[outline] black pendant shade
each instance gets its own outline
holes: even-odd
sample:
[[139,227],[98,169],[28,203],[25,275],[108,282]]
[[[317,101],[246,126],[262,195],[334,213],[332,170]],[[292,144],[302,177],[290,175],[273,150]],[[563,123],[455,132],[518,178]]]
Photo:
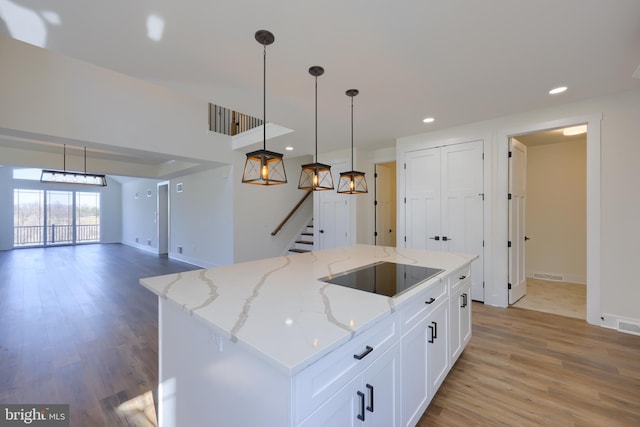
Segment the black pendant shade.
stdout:
[[[337,192],[344,194],[362,194],[368,192],[367,185],[364,172],[352,170],[350,171],[340,173],[340,180],[339,180]],[[353,144],[353,98],[360,92],[355,89],[350,89],[345,92],[347,96],[351,97],[351,165],[353,170],[353,155],[354,151]]]
[[275,39],[274,35],[270,32],[265,30],[260,30],[255,33],[255,39],[264,46],[263,63],[263,149],[251,152],[246,154],[247,157],[243,174],[242,182],[245,183],[261,185],[270,185],[283,184],[287,182],[286,174],[282,154],[266,150],[266,127],[267,123],[266,118],[266,46],[272,44]]
[[310,74],[315,77],[315,159],[316,163],[305,164],[301,166],[301,172],[299,180],[298,189],[310,191],[332,190],[334,187],[332,173],[329,165],[316,162],[318,158],[317,149],[317,99],[317,78],[324,73],[324,69],[319,66],[312,66],[309,70]]

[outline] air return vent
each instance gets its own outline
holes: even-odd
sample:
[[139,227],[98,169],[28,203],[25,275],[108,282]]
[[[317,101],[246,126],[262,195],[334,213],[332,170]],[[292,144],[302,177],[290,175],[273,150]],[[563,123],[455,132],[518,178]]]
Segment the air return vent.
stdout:
[[561,275],[557,275],[545,273],[533,273],[533,278],[545,280],[556,281],[564,281],[564,277]]
[[640,336],[640,324],[634,323],[627,320],[618,320],[618,328],[617,328],[619,331],[628,333]]

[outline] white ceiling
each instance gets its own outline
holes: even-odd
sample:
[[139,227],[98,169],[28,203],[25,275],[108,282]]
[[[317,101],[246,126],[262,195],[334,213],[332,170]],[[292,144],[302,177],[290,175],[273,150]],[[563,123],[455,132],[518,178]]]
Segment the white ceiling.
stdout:
[[[268,143],[268,148],[281,152],[286,144],[296,148],[291,156],[312,153],[314,137],[314,79],[307,71],[311,65],[323,65],[326,73],[318,79],[318,140],[320,153],[350,147],[350,101],[344,91],[354,87],[361,91],[355,99],[355,146],[374,148],[389,146],[399,137],[639,88],[640,80],[631,77],[640,62],[640,0],[540,0],[534,1],[478,0],[327,0],[320,2],[293,0],[250,1],[176,0],[104,1],[0,0],[0,33],[101,66],[191,94],[196,97],[262,118],[262,46],[253,38],[256,29],[272,30],[277,41],[267,48],[267,120],[295,131]],[[147,22],[162,22],[163,29],[159,37],[148,34]],[[570,88],[564,94],[550,96],[547,91],[562,84]],[[421,123],[426,116],[436,117],[433,124]]]

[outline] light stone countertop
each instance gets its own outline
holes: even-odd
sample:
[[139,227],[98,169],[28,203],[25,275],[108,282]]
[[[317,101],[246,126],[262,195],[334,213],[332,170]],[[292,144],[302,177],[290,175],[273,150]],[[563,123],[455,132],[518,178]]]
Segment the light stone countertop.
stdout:
[[[346,247],[253,261],[206,269],[141,279],[139,283],[161,297],[174,302],[201,321],[215,333],[243,346],[287,375],[293,375],[386,317],[426,287],[438,282],[452,272],[476,259],[476,255],[458,254],[368,245]],[[445,269],[442,273],[394,297],[388,297],[323,282],[318,279],[381,261]]]

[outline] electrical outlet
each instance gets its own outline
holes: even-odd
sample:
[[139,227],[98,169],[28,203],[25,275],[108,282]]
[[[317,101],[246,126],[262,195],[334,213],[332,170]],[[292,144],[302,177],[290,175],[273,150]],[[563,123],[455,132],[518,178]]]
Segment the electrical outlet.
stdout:
[[151,240],[149,239],[148,238],[147,243],[150,247],[151,245]]
[[136,237],[135,240],[136,243],[139,243],[139,237]]
[[182,254],[183,250],[183,247],[181,246],[177,246],[177,250],[179,254]]

